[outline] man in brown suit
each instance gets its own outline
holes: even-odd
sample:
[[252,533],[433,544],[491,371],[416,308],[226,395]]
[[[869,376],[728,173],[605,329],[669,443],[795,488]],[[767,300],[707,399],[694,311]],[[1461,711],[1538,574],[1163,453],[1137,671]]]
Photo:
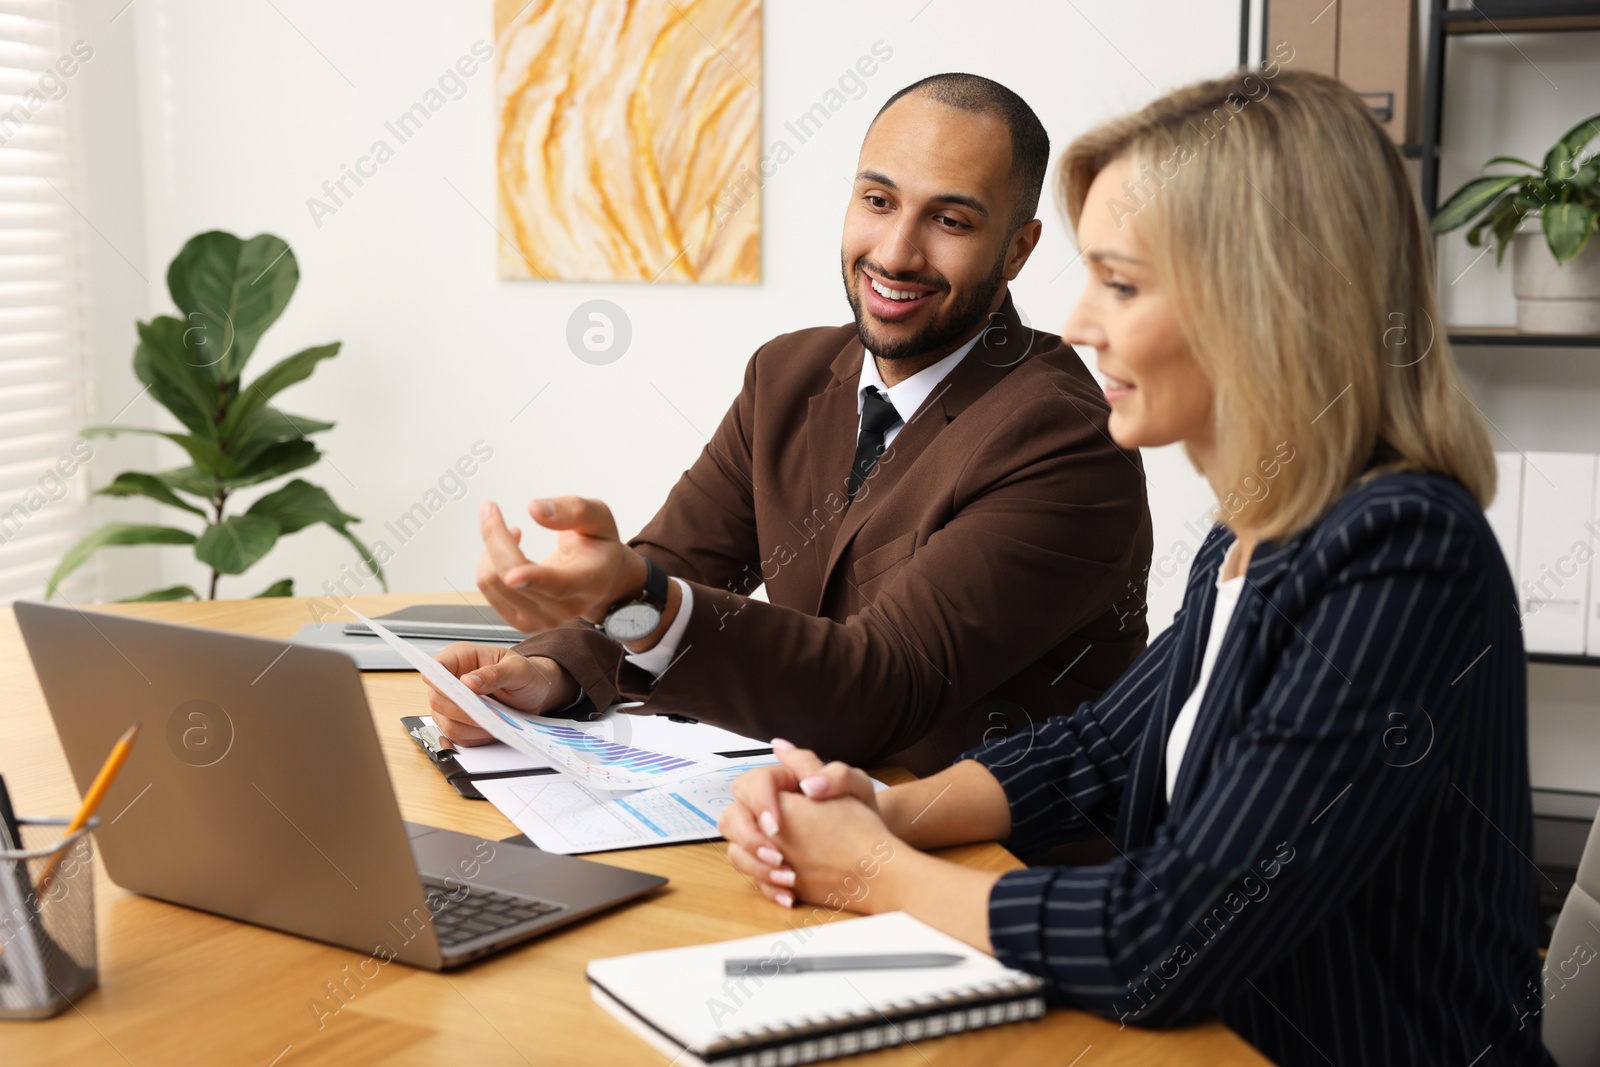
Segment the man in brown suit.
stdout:
[[[782,736],[834,758],[870,763],[892,759],[921,774],[941,768],[968,746],[1097,697],[1142,651],[1147,637],[1143,600],[1152,537],[1139,457],[1111,443],[1103,394],[1070,346],[1022,325],[1007,289],[1036,245],[1042,227],[1034,215],[1048,159],[1048,138],[1027,104],[994,81],[962,74],[927,78],[890,99],[867,132],[846,218],[841,264],[855,325],[800,330],[764,344],[749,361],[742,390],[705,449],[638,537],[622,545],[606,505],[576,497],[532,501],[529,515],[560,534],[556,551],[539,564],[528,562],[494,505],[484,504],[479,588],[505,619],[534,635],[512,651],[462,643],[438,658],[472,688],[523,710],[576,715],[622,700],[644,700],[637,712],[684,715],[758,738]],[[469,745],[489,738],[437,692],[431,707],[448,737]],[[749,597],[764,584],[770,603]]]

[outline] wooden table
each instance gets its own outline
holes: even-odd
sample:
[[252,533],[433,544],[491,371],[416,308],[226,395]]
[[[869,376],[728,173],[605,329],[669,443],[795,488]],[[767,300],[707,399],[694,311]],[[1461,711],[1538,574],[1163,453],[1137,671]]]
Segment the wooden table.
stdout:
[[[0,1063],[7,1065],[244,1065],[457,1064],[468,1065],[621,1064],[664,1065],[665,1060],[589,1000],[583,969],[591,958],[747,936],[798,925],[807,911],[785,912],[764,901],[726,862],[723,845],[707,843],[602,854],[595,860],[670,878],[665,891],[458,971],[441,975],[390,963],[331,1018],[310,1005],[366,956],[133,895],[108,882],[103,866],[96,869],[100,986],[55,1020],[0,1023]],[[1258,1064],[1267,1062],[1219,1022],[1167,1034],[1143,1031],[1073,1011],[1053,1011],[1042,1021],[935,1040],[836,1062],[887,1067],[927,1064],[1029,1065]],[[69,814],[79,800],[10,610],[0,612],[0,764],[20,813]],[[404,818],[497,839],[516,830],[492,805],[459,798],[396,725],[400,715],[425,712],[424,684],[410,671],[365,674],[368,698]],[[111,606],[106,610],[285,638],[314,617],[306,599]],[[990,871],[1016,868],[1019,862],[998,845],[950,849],[948,857]],[[369,614],[456,597],[436,594],[358,597],[352,605]]]

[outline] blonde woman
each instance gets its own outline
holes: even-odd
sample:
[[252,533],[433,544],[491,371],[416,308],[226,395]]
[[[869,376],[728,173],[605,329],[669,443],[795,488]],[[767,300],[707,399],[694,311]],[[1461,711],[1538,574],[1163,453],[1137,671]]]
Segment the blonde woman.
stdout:
[[[784,766],[743,777],[722,826],[732,863],[780,905],[906,911],[1047,980],[1059,1002],[1142,1026],[1169,1026],[1217,1016],[1277,1063],[1548,1064],[1539,1029],[1524,658],[1512,582],[1482,510],[1495,491],[1490,439],[1463,386],[1438,324],[1430,251],[1400,156],[1354,93],[1328,78],[1273,68],[1187,87],[1080,137],[1064,155],[1061,192],[1091,276],[1063,335],[1095,353],[1113,409],[1109,430],[1124,448],[1181,443],[1216,492],[1221,519],[1197,553],[1176,620],[1099,700],[965,755],[946,771],[875,796],[863,773],[777,741]],[[923,849],[1000,840],[1025,859],[1057,844],[1100,835],[1113,837],[1116,858],[1103,866],[984,872],[937,859]]]

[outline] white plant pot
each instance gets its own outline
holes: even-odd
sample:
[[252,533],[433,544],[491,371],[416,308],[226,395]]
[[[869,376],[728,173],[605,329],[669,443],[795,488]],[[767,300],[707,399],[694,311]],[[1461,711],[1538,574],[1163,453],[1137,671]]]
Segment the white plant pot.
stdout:
[[1520,331],[1529,333],[1600,334],[1600,234],[1593,233],[1580,254],[1564,264],[1558,264],[1541,229],[1533,229],[1515,233],[1512,244],[1513,286],[1517,302],[1517,326]]

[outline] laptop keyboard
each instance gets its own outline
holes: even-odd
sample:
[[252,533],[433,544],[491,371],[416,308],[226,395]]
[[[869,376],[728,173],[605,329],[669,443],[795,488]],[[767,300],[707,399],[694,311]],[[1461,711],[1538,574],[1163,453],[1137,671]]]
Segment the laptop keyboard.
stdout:
[[474,886],[469,887],[463,884],[447,885],[440,881],[424,878],[423,883],[426,898],[441,944],[447,946],[463,943],[528,923],[535,919],[565,910],[566,905],[510,895]]

